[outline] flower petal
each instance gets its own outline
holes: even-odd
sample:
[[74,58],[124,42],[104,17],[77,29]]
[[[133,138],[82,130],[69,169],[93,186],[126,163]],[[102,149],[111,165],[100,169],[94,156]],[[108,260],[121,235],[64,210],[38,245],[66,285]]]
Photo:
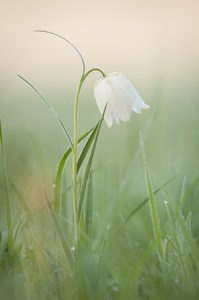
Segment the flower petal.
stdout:
[[131,104],[131,109],[137,113],[141,113],[141,108],[146,109],[150,107],[146,104],[144,102],[136,90],[128,79],[123,75],[119,73],[111,73],[113,74],[109,74],[114,77],[114,80],[117,85],[121,87],[120,88],[122,92],[124,97],[126,97],[126,101],[129,101]]
[[111,127],[113,123],[113,117],[110,109],[109,102],[107,96],[108,96],[105,88],[103,79],[97,81],[94,87],[94,93],[96,100],[97,104],[101,114],[103,114],[106,105],[107,103],[107,105],[104,117],[106,124],[107,122],[108,127]]
[[130,119],[131,111],[131,107],[130,102],[127,97],[126,98],[122,90],[115,77],[115,76],[111,78],[107,77],[107,81],[108,87],[107,85],[107,90],[109,90],[110,98],[109,98],[111,110],[113,114],[114,117],[119,119],[123,121],[127,121]]
[[104,118],[108,126],[111,127],[114,119],[115,123],[119,123],[119,120],[126,121],[130,119],[131,112],[132,110],[137,113],[141,113],[141,110],[149,108],[150,107],[146,104],[144,102],[133,86],[127,78],[121,74],[116,72],[108,75],[102,79],[97,81],[94,88],[94,92],[98,107],[102,115],[105,106],[107,103],[107,106]]

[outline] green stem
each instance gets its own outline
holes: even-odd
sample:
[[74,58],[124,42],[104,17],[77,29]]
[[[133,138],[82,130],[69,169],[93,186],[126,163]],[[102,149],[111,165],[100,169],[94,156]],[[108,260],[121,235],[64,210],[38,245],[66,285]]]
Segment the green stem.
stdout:
[[74,111],[74,135],[73,154],[73,207],[74,221],[75,239],[75,244],[77,244],[77,238],[78,234],[77,229],[77,188],[77,153],[78,135],[78,107],[79,97],[82,85],[84,80],[83,81],[84,76],[81,77],[76,96],[75,100]]
[[84,81],[91,72],[97,71],[101,73],[103,77],[106,77],[105,73],[101,70],[97,68],[93,68],[86,73],[83,73],[78,86],[76,95],[75,99],[74,110],[74,135],[73,154],[73,210],[74,220],[75,240],[75,244],[77,244],[78,236],[78,217],[77,194],[77,155],[78,135],[78,110],[79,98],[82,86],[84,82]]
[[149,202],[151,217],[153,229],[154,238],[157,244],[157,247],[160,261],[161,265],[164,258],[164,251],[162,243],[162,237],[160,225],[159,221],[158,214],[155,201],[154,194],[152,187],[152,183],[151,181],[149,169],[146,156],[145,154],[144,145],[141,133],[140,134],[140,141],[142,156],[144,165],[146,181],[147,185]]
[[92,72],[97,71],[101,73],[103,77],[106,77],[106,75],[101,69],[97,68],[94,68],[90,70],[82,76],[83,80],[84,81],[88,75]]

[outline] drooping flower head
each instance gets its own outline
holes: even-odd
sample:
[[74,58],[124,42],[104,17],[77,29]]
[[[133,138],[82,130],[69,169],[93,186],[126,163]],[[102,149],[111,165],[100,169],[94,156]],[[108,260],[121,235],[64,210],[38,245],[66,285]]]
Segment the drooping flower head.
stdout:
[[141,110],[149,108],[149,105],[145,104],[144,102],[133,86],[130,82],[126,77],[119,73],[115,72],[108,75],[97,81],[94,87],[94,94],[96,99],[97,105],[102,115],[106,105],[107,105],[104,117],[105,121],[110,128],[115,120],[118,124],[120,120],[125,121],[129,121],[132,110],[137,113],[141,113]]

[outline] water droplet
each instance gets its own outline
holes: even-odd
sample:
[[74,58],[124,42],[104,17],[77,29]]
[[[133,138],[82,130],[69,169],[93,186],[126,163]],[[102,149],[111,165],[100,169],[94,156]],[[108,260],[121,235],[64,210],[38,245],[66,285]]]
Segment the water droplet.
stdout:
[[71,246],[71,251],[74,252],[75,250],[75,246],[73,246],[72,248]]

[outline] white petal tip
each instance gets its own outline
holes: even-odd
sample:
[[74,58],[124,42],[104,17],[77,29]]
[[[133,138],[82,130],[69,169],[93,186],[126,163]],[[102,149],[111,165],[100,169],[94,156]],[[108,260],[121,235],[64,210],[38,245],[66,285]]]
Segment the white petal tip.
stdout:
[[141,107],[144,109],[149,109],[150,107],[150,105],[146,104],[145,104]]
[[110,129],[112,127],[113,123],[108,123],[106,122],[107,125]]

